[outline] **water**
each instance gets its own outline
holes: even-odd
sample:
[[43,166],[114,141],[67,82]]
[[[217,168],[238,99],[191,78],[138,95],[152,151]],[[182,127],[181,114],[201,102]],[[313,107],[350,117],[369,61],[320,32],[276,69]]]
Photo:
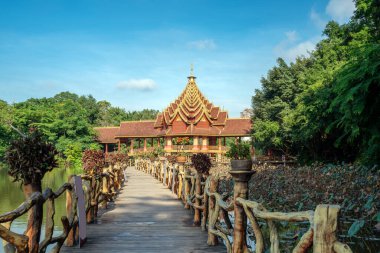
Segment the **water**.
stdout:
[[[7,175],[7,170],[0,167],[0,214],[2,214],[16,209],[19,205],[25,201],[20,182],[13,182],[12,178]],[[58,168],[51,172],[47,172],[43,180],[43,190],[48,187],[55,191],[67,181],[69,175],[75,174],[73,170]],[[55,223],[54,236],[59,235],[62,230],[61,216],[66,215],[66,210],[65,203],[66,201],[65,194],[62,194],[59,198],[55,200],[55,210],[56,212],[54,217]],[[27,214],[24,215],[16,219],[12,224],[11,230],[17,233],[21,234],[25,231],[26,227],[27,218]],[[0,253],[4,252],[1,243]],[[44,204],[44,214],[46,211],[46,207]],[[43,232],[41,235],[43,236]]]

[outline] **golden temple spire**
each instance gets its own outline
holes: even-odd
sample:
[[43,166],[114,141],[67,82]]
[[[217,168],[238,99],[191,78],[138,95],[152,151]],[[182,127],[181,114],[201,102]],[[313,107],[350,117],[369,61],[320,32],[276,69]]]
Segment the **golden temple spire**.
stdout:
[[194,76],[194,68],[193,64],[191,64],[190,69],[190,76]]
[[190,83],[191,82],[195,82],[196,77],[194,75],[194,68],[193,64],[191,64],[190,69],[190,76],[188,78]]

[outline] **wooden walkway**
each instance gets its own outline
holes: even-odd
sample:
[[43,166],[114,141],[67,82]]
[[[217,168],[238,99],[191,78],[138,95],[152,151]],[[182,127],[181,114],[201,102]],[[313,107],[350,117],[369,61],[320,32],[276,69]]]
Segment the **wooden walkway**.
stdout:
[[98,224],[90,224],[87,228],[88,239],[84,247],[80,249],[76,247],[71,248],[67,247],[62,247],[62,252],[76,252],[80,253],[89,252],[93,253],[102,252],[125,252],[129,253],[138,252],[192,253],[209,252],[226,252],[224,245],[212,246],[207,246],[207,232],[201,231],[200,227],[196,227],[192,226],[192,215],[190,211],[185,209],[180,201],[165,187],[159,182],[151,176],[133,168],[127,170],[128,181],[121,192],[116,201],[115,209],[105,213],[98,220]]

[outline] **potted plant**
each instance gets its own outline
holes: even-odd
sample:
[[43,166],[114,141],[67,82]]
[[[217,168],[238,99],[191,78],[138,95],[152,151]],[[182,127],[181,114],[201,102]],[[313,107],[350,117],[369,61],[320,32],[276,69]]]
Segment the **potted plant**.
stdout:
[[210,158],[207,154],[201,153],[197,153],[199,154],[194,154],[191,158],[192,163],[197,172],[201,174],[208,175],[211,167],[212,166]]
[[[6,152],[5,158],[8,164],[8,174],[15,179],[13,181],[21,181],[24,194],[27,200],[34,192],[42,192],[42,187],[41,182],[46,172],[50,171],[57,166],[57,162],[56,158],[57,152],[53,145],[45,141],[41,133],[36,130],[32,129],[29,135],[22,135],[22,137],[12,142]],[[42,203],[40,202],[34,205],[28,212],[28,222],[25,234],[29,237],[28,247],[30,252],[38,252],[40,236],[40,230],[35,228],[41,227],[43,215],[43,210]]]
[[250,152],[250,144],[246,142],[243,142],[239,143],[234,143],[230,144],[230,148],[228,152],[226,154],[231,160],[231,164],[232,170],[239,171],[250,171],[252,168],[252,162]]
[[175,143],[176,141],[177,149],[177,162],[180,163],[185,163],[187,161],[186,152],[184,150],[184,146],[189,144],[190,142],[189,137],[177,137]]
[[177,162],[177,157],[173,155],[169,155],[165,158],[167,159],[169,163],[173,164]]

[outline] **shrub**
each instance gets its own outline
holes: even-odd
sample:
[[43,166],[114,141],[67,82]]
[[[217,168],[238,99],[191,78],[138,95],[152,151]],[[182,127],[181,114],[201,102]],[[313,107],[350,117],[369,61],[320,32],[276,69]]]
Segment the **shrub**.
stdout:
[[82,157],[83,167],[84,171],[88,174],[92,174],[99,175],[102,173],[102,170],[105,165],[105,156],[103,151],[99,150],[85,150]]
[[251,159],[250,150],[250,144],[245,142],[242,142],[237,144],[233,143],[229,144],[230,148],[229,150],[226,154],[226,156],[232,159],[237,160],[249,160]]
[[6,151],[5,158],[9,166],[8,174],[15,179],[13,181],[22,181],[23,185],[32,184],[40,184],[46,172],[50,171],[57,166],[57,162],[56,158],[57,152],[55,148],[52,144],[45,141],[41,133],[35,130],[28,135],[13,141]]
[[209,171],[211,167],[211,161],[208,155],[206,154],[201,153],[197,154],[194,154],[191,159],[192,162],[194,166],[198,173],[207,174]]

